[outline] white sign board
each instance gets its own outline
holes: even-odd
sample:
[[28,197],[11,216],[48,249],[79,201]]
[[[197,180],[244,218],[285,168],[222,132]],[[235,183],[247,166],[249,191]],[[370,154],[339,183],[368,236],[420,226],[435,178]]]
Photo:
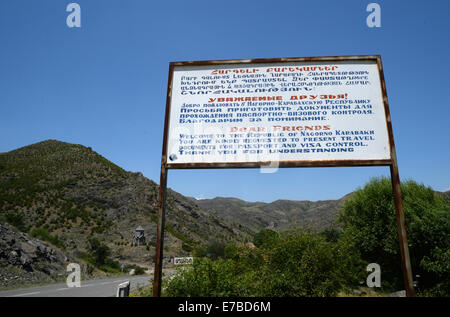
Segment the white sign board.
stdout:
[[174,265],[189,265],[193,264],[193,257],[175,257],[174,260]]
[[391,160],[387,123],[379,70],[376,60],[346,60],[342,61],[292,62],[243,64],[174,66],[171,83],[170,114],[167,139],[167,163],[174,167],[178,164],[227,163],[294,161],[369,160]]

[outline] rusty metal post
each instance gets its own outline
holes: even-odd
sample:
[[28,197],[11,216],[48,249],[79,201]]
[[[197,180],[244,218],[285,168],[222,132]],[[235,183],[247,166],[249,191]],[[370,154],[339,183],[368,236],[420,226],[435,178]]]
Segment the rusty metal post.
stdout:
[[386,84],[384,76],[384,72],[381,59],[381,56],[377,55],[377,61],[381,84],[384,105],[385,109],[386,121],[388,132],[391,157],[390,169],[393,192],[394,203],[396,212],[396,219],[399,243],[400,249],[402,270],[406,293],[407,297],[414,297],[415,295],[412,270],[410,259],[406,228],[405,220],[404,216],[402,198],[400,180],[397,161],[392,125],[386,88]]
[[167,162],[167,151],[168,133],[170,117],[170,104],[172,87],[173,65],[171,62],[169,65],[169,74],[167,88],[166,107],[163,138],[161,162],[160,183],[158,201],[157,233],[156,249],[154,273],[153,292],[153,297],[161,297],[162,272],[163,252],[165,218],[166,204],[167,182],[168,169]]
[[160,180],[159,195],[158,200],[159,204],[158,207],[157,230],[156,252],[155,261],[154,273],[153,294],[154,297],[160,297],[161,293],[162,273],[163,251],[165,216],[166,203],[167,175],[167,170],[165,166],[165,162],[162,162]]
[[400,182],[397,163],[395,157],[390,166],[392,186],[393,190],[394,201],[396,213],[396,218],[401,257],[403,277],[405,286],[406,294],[409,297],[414,297],[415,293],[413,281],[413,277],[411,265],[410,258],[407,235],[402,201],[401,187]]

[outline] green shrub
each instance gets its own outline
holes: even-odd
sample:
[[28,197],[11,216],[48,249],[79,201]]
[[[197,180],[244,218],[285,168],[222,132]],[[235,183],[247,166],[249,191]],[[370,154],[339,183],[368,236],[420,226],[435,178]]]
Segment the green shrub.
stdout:
[[[420,264],[422,268],[428,272],[433,273],[435,277],[435,282],[433,286],[430,290],[425,291],[431,295],[440,296],[448,296],[450,288],[450,248],[445,251],[437,247],[433,251],[432,249],[430,256],[424,256]],[[421,284],[419,282],[419,289],[421,288]]]
[[[217,297],[244,296],[251,296],[248,291],[252,290],[251,284],[244,276],[249,272],[237,272],[235,263],[231,260],[227,260],[221,259],[214,261],[208,258],[196,258],[193,265],[178,269],[176,275],[164,283],[164,295],[171,296],[206,297],[204,296]],[[251,281],[257,280],[250,277]]]
[[224,251],[224,256],[226,259],[230,259],[235,260],[239,259],[239,249],[235,243],[229,243],[225,246]]
[[224,257],[225,251],[225,244],[221,242],[217,241],[213,241],[208,244],[206,251],[208,257],[214,260],[219,258]]
[[109,254],[110,256],[110,251],[109,247],[102,243],[96,238],[92,238],[88,240],[89,244],[89,248],[90,254],[94,260],[94,264],[99,267],[106,264],[108,260]]
[[36,228],[31,231],[30,236],[49,242],[55,246],[56,246],[63,249],[65,248],[64,242],[60,240],[58,236],[54,236],[49,233],[45,228]]
[[145,274],[145,269],[139,266],[136,266],[134,273],[136,275],[141,275]]
[[131,272],[129,271],[134,270],[134,274],[137,275],[141,275],[145,274],[145,269],[135,264],[127,264],[124,269],[125,269],[126,272]]
[[203,257],[207,257],[212,259],[215,260],[219,258],[223,258],[225,254],[225,243],[217,241],[212,241],[205,245],[201,245],[194,249],[194,256],[199,258]]
[[272,248],[265,249],[264,256],[266,263],[261,272],[261,279],[264,286],[258,296],[265,296],[334,296],[342,289],[357,282],[359,276],[358,272],[364,271],[358,256],[354,251],[353,244],[349,241],[343,240],[338,243],[330,243],[318,234],[298,231],[283,232],[278,239],[272,242]]
[[270,247],[272,243],[276,241],[279,236],[279,232],[269,229],[262,229],[256,234],[255,235],[253,239],[253,244],[258,247]]
[[339,239],[341,235],[341,231],[338,230],[334,228],[330,228],[332,229],[327,229],[323,230],[320,234],[324,237],[327,242],[337,242]]
[[92,265],[88,263],[86,267],[86,272],[88,275],[92,275],[95,269],[96,268]]
[[[368,263],[376,262],[381,266],[382,278],[382,287],[391,290],[404,288],[403,283],[393,195],[391,181],[386,178],[377,178],[366,184],[364,188],[355,192],[353,196],[346,201],[339,217],[343,227],[343,235],[353,237],[363,259]],[[412,269],[414,275],[421,275],[420,284],[421,288],[432,294],[434,287],[439,287],[435,291],[440,294],[450,294],[449,284],[442,283],[442,277],[448,279],[450,271],[446,261],[450,246],[450,202],[437,194],[431,189],[411,181],[403,182],[401,187]]]
[[24,213],[20,212],[10,212],[5,214],[2,218],[2,220],[6,222],[20,230],[20,231],[25,232],[27,231],[27,227],[25,223],[25,217]]
[[192,252],[193,248],[190,244],[183,242],[182,243],[182,250],[185,250],[183,251],[190,253],[188,252]]
[[362,275],[366,273],[357,253],[351,240],[341,240],[337,243],[330,243],[318,234],[292,231],[277,235],[271,242],[272,247],[252,248],[230,244],[225,247],[225,258],[219,258],[215,261],[210,258],[195,258],[193,265],[184,267],[178,270],[176,275],[165,283],[165,295],[170,296],[315,296],[331,296],[336,295],[338,291],[357,284]]

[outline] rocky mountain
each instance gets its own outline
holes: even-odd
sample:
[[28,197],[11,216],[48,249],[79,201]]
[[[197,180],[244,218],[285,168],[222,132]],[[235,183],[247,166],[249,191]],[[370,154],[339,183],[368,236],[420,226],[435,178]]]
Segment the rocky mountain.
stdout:
[[443,192],[437,192],[438,194],[442,196],[448,200],[450,200],[450,190]]
[[[342,207],[346,199],[352,197],[353,192],[337,200],[309,201],[278,200],[270,203],[258,202],[249,202],[235,198],[219,197],[212,199],[200,199],[190,198],[199,206],[214,215],[235,224],[239,224],[250,229],[253,234],[264,228],[269,228],[280,231],[292,228],[300,228],[315,231],[321,231],[327,229],[340,227],[337,221],[339,211]],[[450,191],[436,193],[450,200]]]
[[[48,140],[5,153],[0,154],[0,221],[9,222],[21,231],[50,242],[70,256],[76,257],[86,251],[88,238],[95,237],[110,247],[114,257],[122,262],[130,262],[147,265],[153,260],[156,231],[156,221],[158,185],[146,178],[140,173],[127,172],[87,147],[53,140]],[[213,240],[230,241],[246,241],[249,237],[249,230],[241,226],[232,224],[199,207],[195,201],[168,189],[166,219],[165,258],[186,254],[195,246]],[[134,229],[141,225],[145,230],[147,246],[131,246]]]
[[295,227],[317,231],[327,229],[336,226],[336,222],[338,210],[342,207],[344,200],[351,195],[348,195],[338,200],[308,201],[278,200],[271,203],[255,202],[247,202],[239,199],[219,197],[211,199],[194,200],[202,208],[209,211],[213,214],[230,222],[237,223],[249,228],[254,232],[264,228],[270,228],[280,231]]

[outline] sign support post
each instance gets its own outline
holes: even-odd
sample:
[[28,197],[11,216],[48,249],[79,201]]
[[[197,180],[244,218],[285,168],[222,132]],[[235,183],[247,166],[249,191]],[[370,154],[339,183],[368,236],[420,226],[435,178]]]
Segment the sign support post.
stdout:
[[402,266],[403,277],[405,286],[406,293],[407,297],[415,297],[415,292],[413,282],[411,265],[408,244],[405,221],[402,201],[400,180],[399,178],[398,167],[394,158],[390,168],[391,176],[394,200],[395,207],[396,213],[396,218],[399,242]]
[[159,203],[158,208],[157,232],[156,251],[154,273],[153,296],[156,297],[160,297],[161,295],[162,272],[163,252],[164,233],[165,217],[166,202],[167,182],[167,170],[164,163],[162,163],[161,172],[159,193],[158,202]]
[[170,116],[170,106],[172,90],[171,87],[173,72],[173,65],[170,63],[168,82],[167,90],[166,107],[164,127],[162,150],[161,162],[160,183],[158,199],[157,231],[156,251],[154,272],[153,291],[153,297],[160,297],[161,295],[162,274],[163,254],[164,231],[165,221],[167,185],[167,177],[168,173],[167,160],[167,147],[168,131]]
[[389,136],[389,142],[391,157],[391,161],[389,165],[390,169],[392,187],[396,216],[396,220],[401,258],[402,271],[406,294],[407,297],[415,297],[415,293],[413,281],[407,236],[405,220],[404,216],[401,190],[401,186],[399,174],[394,140],[391,119],[386,89],[384,74],[381,58],[377,56],[378,67],[380,74],[381,87],[383,94],[383,101],[385,109],[387,129]]

